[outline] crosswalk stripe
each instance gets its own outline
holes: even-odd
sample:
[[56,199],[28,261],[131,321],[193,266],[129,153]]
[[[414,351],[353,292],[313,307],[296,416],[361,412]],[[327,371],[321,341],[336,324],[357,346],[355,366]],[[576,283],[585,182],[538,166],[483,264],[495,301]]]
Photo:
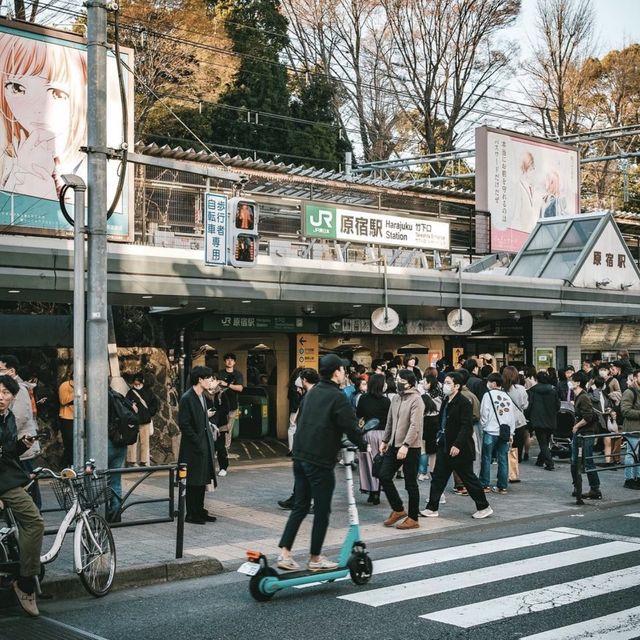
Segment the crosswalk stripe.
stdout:
[[591,561],[632,552],[636,552],[640,549],[636,544],[620,542],[610,542],[511,562],[448,575],[411,582],[340,596],[341,599],[377,607],[403,601],[500,581]]
[[632,640],[638,637],[640,626],[640,606],[624,611],[618,612],[571,625],[524,637],[520,640],[582,640],[587,637],[591,640]]
[[[535,546],[574,538],[579,536],[570,533],[547,530],[534,533],[490,540],[411,554],[373,561],[373,574],[376,575],[457,560],[477,557],[482,555]],[[301,589],[321,583],[314,583],[307,585],[299,585]],[[343,578],[344,581],[350,578]]]
[[635,537],[601,532],[584,529],[571,528],[567,527],[557,527],[550,530],[553,531],[563,533],[567,533],[579,536],[596,538],[600,539],[611,540],[635,543],[636,544],[640,544],[640,537]]
[[629,514],[625,514],[626,516],[627,517],[640,518],[640,513],[633,513]]
[[[635,587],[640,583],[640,565],[623,569],[546,587],[453,608],[438,611],[420,616],[422,618],[440,622],[463,628],[469,628],[520,615],[533,613],[555,608],[591,598]],[[537,558],[530,561],[535,563]],[[449,577],[455,579],[454,575]]]

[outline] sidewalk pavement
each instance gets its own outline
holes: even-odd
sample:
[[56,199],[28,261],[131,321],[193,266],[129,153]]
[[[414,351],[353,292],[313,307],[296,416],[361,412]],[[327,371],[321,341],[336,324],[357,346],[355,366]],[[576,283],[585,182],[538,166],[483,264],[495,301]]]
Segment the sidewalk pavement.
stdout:
[[[293,481],[290,458],[276,457],[247,460],[232,460],[227,477],[219,478],[218,488],[205,496],[205,507],[219,518],[217,522],[204,525],[185,524],[183,561],[175,562],[176,522],[117,528],[113,530],[118,556],[117,587],[205,575],[235,568],[244,560],[246,549],[257,549],[273,557],[278,551],[277,545],[289,513],[279,509],[276,502],[290,496]],[[446,492],[446,504],[440,506],[440,518],[420,519],[420,529],[403,532],[381,525],[391,510],[382,494],[380,506],[367,505],[366,495],[359,492],[358,471],[354,470],[355,486],[363,540],[369,545],[382,542],[393,542],[462,528],[494,526],[518,520],[543,523],[547,515],[565,512],[577,514],[586,510],[640,501],[640,492],[623,488],[623,471],[603,471],[600,477],[604,499],[580,508],[571,496],[572,486],[568,461],[557,461],[555,471],[549,472],[534,465],[537,450],[531,449],[531,460],[520,464],[520,483],[509,485],[508,495],[488,494],[495,515],[485,521],[470,518],[476,507],[470,498],[453,494],[450,485]],[[333,510],[325,547],[329,556],[335,553],[344,538],[348,522],[343,468],[337,464]],[[72,576],[72,535],[68,535],[59,558],[47,567],[46,590],[69,595]],[[135,490],[136,499],[168,496],[167,472],[152,475]],[[160,517],[168,512],[166,503],[134,506],[123,514],[123,519]],[[304,560],[308,551],[312,518],[308,517],[302,525],[293,553]],[[47,526],[54,526],[61,520],[62,512],[46,514]],[[420,481],[421,509],[428,498],[429,484]],[[123,477],[123,489],[127,491],[140,476],[134,474]],[[46,506],[54,505],[55,501],[46,483],[42,483]],[[406,497],[403,480],[396,480],[401,496]],[[46,536],[45,549],[53,542],[53,536]],[[492,468],[492,483],[498,470],[495,464]],[[588,490],[585,475],[584,486]]]

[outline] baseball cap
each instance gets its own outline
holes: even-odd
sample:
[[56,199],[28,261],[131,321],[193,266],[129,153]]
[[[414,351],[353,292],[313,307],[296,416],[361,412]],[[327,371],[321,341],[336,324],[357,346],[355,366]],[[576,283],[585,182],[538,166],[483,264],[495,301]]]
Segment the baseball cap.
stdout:
[[334,372],[341,367],[345,367],[345,370],[349,365],[349,361],[342,359],[336,354],[331,353],[321,357],[319,364],[319,372],[322,377],[326,378],[330,378]]

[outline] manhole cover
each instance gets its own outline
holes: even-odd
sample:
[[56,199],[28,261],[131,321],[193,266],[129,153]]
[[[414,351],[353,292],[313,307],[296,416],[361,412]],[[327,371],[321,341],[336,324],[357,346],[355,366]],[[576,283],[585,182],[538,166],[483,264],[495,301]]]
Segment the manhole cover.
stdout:
[[102,637],[65,624],[43,616],[34,619],[23,616],[3,619],[0,629],[0,640],[32,640],[36,638],[40,640],[107,640]]

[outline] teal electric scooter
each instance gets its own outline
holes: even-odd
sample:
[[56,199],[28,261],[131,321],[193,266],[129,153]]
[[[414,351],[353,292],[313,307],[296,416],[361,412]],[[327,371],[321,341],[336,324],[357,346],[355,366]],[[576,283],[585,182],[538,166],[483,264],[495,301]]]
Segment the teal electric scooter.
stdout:
[[247,551],[247,561],[237,571],[250,576],[249,590],[254,599],[261,602],[268,601],[280,590],[315,583],[331,582],[349,576],[356,585],[365,585],[372,577],[372,562],[367,552],[365,543],[360,540],[359,518],[354,495],[352,465],[356,448],[350,444],[342,448],[342,458],[344,466],[348,500],[349,528],[340,552],[337,569],[332,571],[312,571],[308,570],[281,572],[269,566],[266,556],[258,551]]

